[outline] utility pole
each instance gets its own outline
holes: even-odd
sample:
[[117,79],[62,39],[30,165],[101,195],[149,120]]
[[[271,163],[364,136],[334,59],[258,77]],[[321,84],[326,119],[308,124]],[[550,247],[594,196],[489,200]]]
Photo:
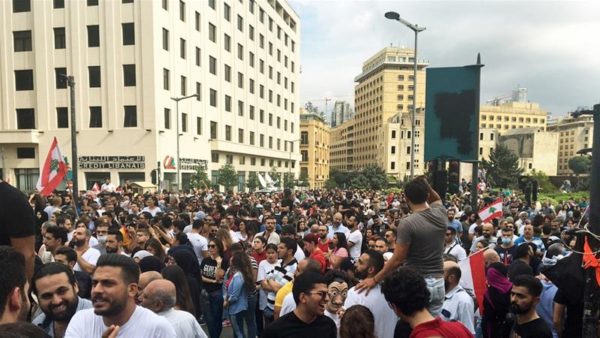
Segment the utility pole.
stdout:
[[77,143],[76,118],[75,95],[75,81],[73,76],[66,76],[67,84],[70,89],[70,121],[71,143],[71,166],[73,178],[72,177],[73,187],[72,200],[74,207],[76,215],[78,215],[77,207],[78,205],[78,197],[79,192],[78,183],[78,156]]
[[[600,248],[600,242],[598,239],[600,235],[600,130],[600,104],[595,104],[593,110],[579,111],[571,115],[574,117],[578,117],[583,114],[592,114],[594,125],[592,151],[592,164],[590,176],[590,202],[588,223],[585,238],[590,248],[592,253],[597,252]],[[600,267],[589,266],[585,270],[584,306],[583,321],[583,328],[582,337],[596,337],[598,333],[598,324],[600,317],[600,289],[596,276],[596,272]],[[598,253],[593,257],[587,257],[584,255],[583,261],[585,262],[586,258],[592,261],[598,259]]]

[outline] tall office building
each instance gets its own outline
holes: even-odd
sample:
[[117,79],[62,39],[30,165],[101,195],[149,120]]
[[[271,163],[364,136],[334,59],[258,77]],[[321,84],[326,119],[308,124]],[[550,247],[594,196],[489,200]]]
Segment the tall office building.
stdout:
[[[413,100],[413,90],[414,80],[413,73],[414,51],[410,49],[391,47],[386,47],[364,62],[361,74],[355,77],[355,102],[353,163],[354,169],[360,169],[370,165],[376,165],[382,168],[389,174],[401,178],[410,173],[410,166],[414,165],[415,173],[421,173],[425,169],[423,163],[424,122],[425,80],[425,67],[429,65],[426,61],[418,60],[416,105],[417,107],[415,135],[411,135],[411,116]],[[410,163],[410,137],[415,137],[415,164]]]
[[335,127],[350,119],[354,116],[354,112],[351,108],[349,103],[345,101],[335,101],[333,109],[331,113],[331,127]]
[[[299,137],[299,94],[300,22],[296,12],[283,0],[194,1],[188,0],[111,0],[51,1],[14,0],[0,2],[0,15],[3,19],[0,48],[5,54],[0,60],[0,108],[0,149],[3,161],[3,177],[8,177],[22,190],[32,190],[52,140],[55,136],[64,154],[70,157],[69,91],[62,75],[74,75],[75,85],[80,189],[89,189],[93,182],[109,178],[115,183],[130,179],[134,181],[149,181],[152,170],[159,168],[165,187],[171,188],[176,181],[176,167],[180,166],[184,188],[199,165],[205,167],[216,183],[218,168],[230,162],[239,173],[238,189],[242,189],[249,172],[269,172],[271,168],[298,173],[299,149],[293,145]],[[174,98],[181,98],[195,94],[199,96],[175,102]],[[180,143],[178,157],[176,144],[178,138]]]
[[570,115],[565,117],[560,118],[549,121],[547,130],[556,132],[558,135],[558,175],[569,175],[573,172],[569,169],[568,162],[572,157],[580,156],[577,152],[584,149],[592,147],[594,128],[593,116],[589,115],[582,115],[576,118]]

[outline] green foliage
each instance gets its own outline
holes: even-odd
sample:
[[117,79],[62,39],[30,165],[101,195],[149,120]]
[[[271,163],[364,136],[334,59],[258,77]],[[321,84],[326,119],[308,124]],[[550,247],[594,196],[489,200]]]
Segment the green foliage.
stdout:
[[325,186],[329,189],[336,188],[369,189],[376,190],[381,190],[387,188],[388,184],[388,178],[383,169],[373,165],[371,165],[359,171],[344,171],[332,170],[330,173],[330,177]]
[[503,144],[499,144],[495,149],[490,152],[489,160],[482,160],[482,168],[486,169],[487,173],[487,178],[492,186],[496,188],[503,188],[516,187],[517,185],[518,177],[522,174],[523,169],[519,168],[518,161],[518,157]]
[[548,176],[542,171],[540,171],[532,170],[531,174],[530,175],[531,177],[538,181],[538,188],[539,188],[541,192],[549,193],[553,193],[558,191],[558,188],[553,184],[551,182]]
[[231,192],[238,182],[238,177],[235,169],[232,164],[224,164],[219,170],[218,184],[223,185],[225,188],[226,192]]
[[576,201],[585,200],[589,201],[590,197],[589,192],[580,191],[582,192],[564,193],[560,192],[552,193],[540,193],[538,196],[538,200],[541,202],[550,202],[554,206],[558,205],[559,203],[568,201],[572,200]]
[[577,156],[570,159],[569,158],[568,165],[570,170],[572,170],[575,175],[588,174],[590,173],[592,164],[591,157],[589,156]]
[[303,187],[309,186],[309,179],[307,171],[302,171],[301,169],[300,174],[297,184],[298,186]]
[[259,181],[258,176],[256,172],[250,172],[246,184],[250,192],[251,192],[255,191],[258,186],[259,188]]
[[211,183],[210,179],[209,179],[204,167],[200,165],[198,165],[196,169],[196,171],[191,177],[190,181],[190,185],[192,188],[199,189],[207,189],[210,187]]
[[283,179],[284,188],[294,189],[295,183],[294,174],[290,173],[285,173]]

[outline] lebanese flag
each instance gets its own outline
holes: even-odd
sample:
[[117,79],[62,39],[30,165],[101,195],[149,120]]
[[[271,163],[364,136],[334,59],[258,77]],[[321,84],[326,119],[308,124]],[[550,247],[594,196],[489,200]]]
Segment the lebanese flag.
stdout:
[[483,254],[485,250],[484,249],[470,255],[469,257],[458,262],[462,274],[460,284],[463,288],[472,290],[475,295],[478,306],[479,312],[483,314],[483,301],[486,288],[486,284],[485,267]]
[[478,215],[482,221],[483,222],[488,222],[493,219],[496,218],[502,217],[503,213],[503,202],[502,198],[497,198],[499,199],[495,200],[492,204],[485,208],[479,211]]
[[92,186],[91,191],[94,193],[98,193],[100,192],[100,188],[97,182]]
[[67,165],[59,149],[56,137],[54,138],[47,156],[38,181],[36,187],[41,196],[49,196],[63,180],[67,173]]

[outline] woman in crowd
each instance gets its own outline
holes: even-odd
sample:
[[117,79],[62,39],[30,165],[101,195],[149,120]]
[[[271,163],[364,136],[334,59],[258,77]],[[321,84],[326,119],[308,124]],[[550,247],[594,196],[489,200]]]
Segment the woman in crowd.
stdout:
[[231,255],[230,250],[232,244],[234,243],[231,234],[230,230],[226,227],[221,226],[217,231],[216,238],[217,240],[221,242],[223,249],[223,254],[222,252],[223,258],[227,261],[229,261]]
[[366,307],[362,305],[353,305],[345,311],[340,323],[339,336],[341,338],[376,338],[375,333],[375,326],[374,317],[371,311]]
[[495,262],[490,265],[486,274],[487,284],[487,288],[484,295],[482,325],[483,334],[485,338],[505,338],[509,336],[513,322],[508,322],[506,318],[511,306],[510,293],[512,288],[512,284],[507,277],[507,268],[501,262]]
[[[248,256],[242,251],[236,251],[232,256],[231,261],[229,277],[224,283],[224,302],[223,306],[227,311],[236,338],[246,338],[244,331],[244,322],[246,314],[248,311],[248,295],[254,292],[255,288],[255,284]],[[253,332],[250,336],[255,335]]]
[[[265,249],[266,255],[266,259],[260,262],[258,270],[257,280],[257,284],[260,285],[265,278],[267,273],[275,268],[278,262],[277,245],[270,243],[272,244],[267,244]],[[272,310],[268,308],[267,291],[261,288],[259,292],[259,296],[258,307],[256,316],[257,320],[258,333],[260,334],[264,325],[265,321],[273,317]],[[268,319],[263,320],[263,316]]]
[[194,313],[200,317],[201,309],[200,296],[202,288],[200,270],[197,258],[192,248],[186,245],[182,245],[174,247],[169,250],[169,256],[173,258],[175,262],[183,271],[187,280],[194,307]]
[[228,267],[228,262],[223,257],[223,243],[215,238],[210,238],[208,246],[209,256],[204,258],[200,266],[201,276],[208,301],[209,307],[205,312],[207,316],[207,322],[209,333],[211,337],[220,337],[222,329],[223,299],[223,291],[222,289],[224,274]]
[[150,252],[153,256],[157,258],[162,262],[164,262],[166,257],[165,249],[158,239],[154,238],[150,238],[146,243],[146,251]]
[[348,256],[348,251],[347,240],[345,234],[341,232],[336,232],[338,233],[334,233],[333,238],[332,245],[333,243],[333,249],[329,251],[329,260],[330,266],[334,269],[338,269],[343,259]]
[[234,232],[235,236],[233,239],[234,242],[247,242],[249,238],[247,230],[246,223],[242,220],[241,219],[237,225],[237,228],[239,230]]
[[165,267],[162,272],[162,277],[170,281],[175,285],[176,289],[176,299],[175,308],[179,310],[186,311],[196,316],[195,306],[193,300],[198,298],[194,298],[191,293],[188,280],[186,275],[182,268],[177,265],[171,265]]

